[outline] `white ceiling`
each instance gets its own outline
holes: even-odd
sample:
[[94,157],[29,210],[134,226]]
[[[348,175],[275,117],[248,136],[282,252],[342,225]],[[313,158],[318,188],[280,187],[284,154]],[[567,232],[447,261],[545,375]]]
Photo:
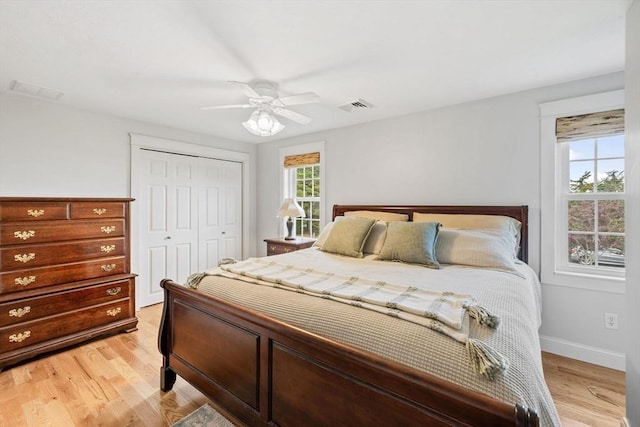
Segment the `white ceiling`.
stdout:
[[[116,1],[0,0],[0,91],[6,91],[14,80],[64,91],[60,104],[169,126],[240,141],[260,142],[356,124],[498,95],[624,70],[624,18],[631,0],[489,0],[273,1]],[[260,78],[277,82],[281,96],[313,91],[321,97],[321,104],[295,106],[291,108],[312,118],[310,125],[300,125],[283,118],[286,129],[274,137],[264,138],[251,135],[241,126],[251,109],[201,111],[200,106],[243,103],[247,100],[229,80],[249,82]],[[376,108],[348,113],[337,107],[361,98],[372,103]]]

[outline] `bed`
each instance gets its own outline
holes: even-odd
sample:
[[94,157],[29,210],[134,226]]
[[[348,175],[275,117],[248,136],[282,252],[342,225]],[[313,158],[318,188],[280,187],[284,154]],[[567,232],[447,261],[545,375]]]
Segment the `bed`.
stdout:
[[[194,385],[235,419],[248,425],[294,426],[305,425],[416,425],[538,426],[559,424],[557,415],[543,377],[537,330],[540,323],[539,282],[527,264],[528,237],[527,206],[410,206],[334,205],[333,222],[321,235],[323,251],[318,246],[293,253],[242,261],[199,276],[193,288],[164,279],[165,302],[159,335],[159,349],[163,356],[160,389],[170,391],[178,375]],[[310,295],[307,287],[280,289],[283,282],[274,276],[246,274],[265,263],[275,272],[281,266],[297,269],[291,278],[326,269],[334,277],[347,277],[408,286],[425,280],[439,298],[450,289],[483,303],[499,315],[501,321],[495,328],[473,321],[483,316],[464,315],[467,341],[480,341],[506,362],[489,375],[474,364],[468,345],[416,322],[390,316],[383,310],[362,308],[360,302],[351,304]],[[470,218],[476,215],[516,219],[518,226],[513,257],[506,268],[488,268],[457,264],[456,254],[443,252],[447,242],[455,246],[479,231],[460,227],[439,227],[432,252],[450,263],[440,263],[439,268],[427,268],[393,253],[390,260],[400,257],[401,263],[377,260],[388,252],[388,245],[399,230],[418,229],[433,233],[433,218]],[[355,257],[328,251],[338,231],[366,226],[360,214],[375,216],[365,240],[372,239],[374,227],[387,226],[373,253]],[[376,214],[404,216],[407,221],[379,221]],[[411,246],[402,242],[400,252]]]

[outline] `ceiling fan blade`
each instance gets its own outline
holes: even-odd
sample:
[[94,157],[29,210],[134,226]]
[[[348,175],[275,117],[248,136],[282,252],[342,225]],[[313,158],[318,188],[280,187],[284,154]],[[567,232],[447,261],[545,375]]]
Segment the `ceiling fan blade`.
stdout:
[[320,102],[320,97],[316,94],[312,92],[307,92],[309,93],[304,93],[290,96],[286,97],[282,97],[278,99],[282,106],[299,105],[303,104],[316,103]]
[[256,92],[249,84],[241,82],[233,81],[229,82],[235,85],[247,96],[251,98],[259,98],[262,96]]
[[303,124],[307,124],[311,122],[310,118],[294,111],[283,108],[277,107],[272,108],[274,113],[298,123]]
[[210,106],[200,107],[201,110],[210,110],[223,109],[244,108],[251,108],[254,106],[250,104],[232,104],[234,105],[230,105]]

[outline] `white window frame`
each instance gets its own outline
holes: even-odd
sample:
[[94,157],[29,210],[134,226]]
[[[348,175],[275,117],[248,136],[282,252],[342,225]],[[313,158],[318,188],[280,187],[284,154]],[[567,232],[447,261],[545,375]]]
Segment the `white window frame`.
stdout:
[[[320,232],[326,223],[325,213],[326,183],[325,176],[324,153],[325,141],[297,145],[293,146],[281,147],[279,151],[279,164],[282,169],[280,184],[280,199],[281,201],[288,197],[295,198],[296,194],[295,187],[295,181],[294,172],[296,168],[284,168],[284,160],[286,156],[297,155],[316,152],[320,153],[320,206]],[[286,227],[284,218],[280,223],[280,232],[283,233]],[[294,237],[295,235],[295,226],[294,228]]]
[[616,293],[625,293],[625,276],[624,269],[600,268],[594,267],[582,268],[570,264],[567,259],[568,234],[566,197],[564,196],[568,183],[568,149],[559,145],[556,139],[556,118],[624,108],[624,90],[618,90],[609,92],[540,104],[541,158],[541,281],[545,284],[581,288]]
[[[288,180],[289,182],[288,187],[289,193],[296,197],[295,198],[299,205],[303,206],[303,202],[318,203],[318,218],[294,218],[295,224],[294,226],[297,234],[297,226],[299,222],[309,222],[309,220],[318,222],[318,235],[322,229],[322,225],[320,219],[320,206],[321,198],[319,194],[317,197],[303,197],[297,196],[297,185],[299,181],[297,174],[298,169],[313,168],[320,165],[319,163],[312,165],[307,165],[288,168]],[[320,183],[320,173],[316,176],[311,179],[317,179]],[[317,238],[318,236],[303,236],[310,238]],[[320,191],[322,188],[322,183],[320,186]],[[306,176],[303,180],[307,180]],[[319,172],[322,170],[319,167]]]

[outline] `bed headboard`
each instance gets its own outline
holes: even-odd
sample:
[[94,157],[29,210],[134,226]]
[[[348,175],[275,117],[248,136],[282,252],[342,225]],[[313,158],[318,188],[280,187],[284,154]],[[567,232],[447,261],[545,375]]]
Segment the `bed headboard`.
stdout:
[[391,212],[409,215],[409,221],[413,221],[413,212],[424,213],[465,214],[499,215],[511,217],[521,222],[521,236],[520,249],[518,254],[518,258],[526,263],[528,260],[528,206],[524,205],[518,206],[458,206],[454,205],[442,206],[418,205],[334,205],[332,218],[343,215],[345,212],[362,210]]

